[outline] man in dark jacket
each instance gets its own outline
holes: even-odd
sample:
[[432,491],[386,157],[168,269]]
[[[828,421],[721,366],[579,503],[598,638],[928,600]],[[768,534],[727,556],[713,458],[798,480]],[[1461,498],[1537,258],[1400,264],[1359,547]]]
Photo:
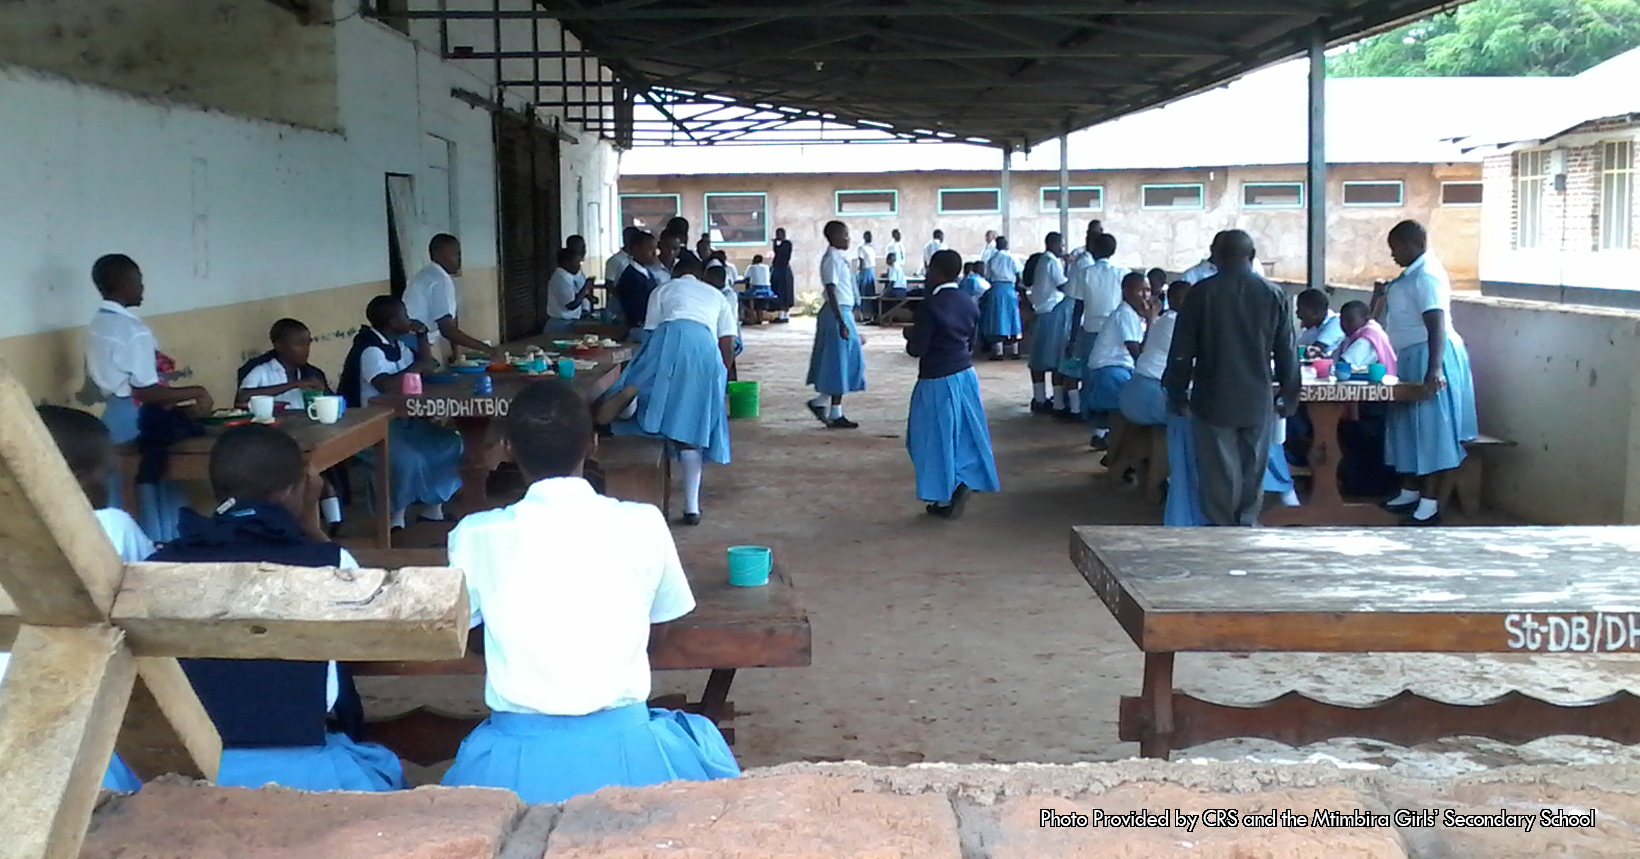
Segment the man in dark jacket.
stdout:
[[1256,248],[1247,232],[1232,230],[1217,234],[1211,251],[1217,274],[1200,282],[1179,315],[1162,383],[1175,414],[1191,414],[1203,516],[1214,526],[1255,525],[1260,511],[1263,481],[1273,427],[1271,388],[1277,384],[1276,411],[1283,417],[1291,416],[1298,404],[1300,376],[1292,309],[1283,291],[1251,270]]

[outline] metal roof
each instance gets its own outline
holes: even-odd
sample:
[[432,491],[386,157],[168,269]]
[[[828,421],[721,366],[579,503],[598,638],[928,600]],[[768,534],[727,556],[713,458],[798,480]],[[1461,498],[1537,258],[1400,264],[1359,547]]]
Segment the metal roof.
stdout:
[[[539,0],[537,10],[478,9],[414,11],[400,17],[477,20],[556,18],[580,43],[578,50],[514,50],[468,55],[475,59],[594,59],[614,72],[627,89],[621,99],[696,143],[728,142],[756,132],[797,132],[789,142],[818,137],[815,130],[842,124],[866,131],[865,140],[943,139],[1026,149],[1074,130],[1183,98],[1307,50],[1317,26],[1330,47],[1460,3],[1435,0],[826,0],[793,0],[757,5],[749,0]],[[505,85],[555,84],[549,81],[503,81]],[[671,142],[636,134],[631,142]],[[619,121],[633,125],[632,112]]]

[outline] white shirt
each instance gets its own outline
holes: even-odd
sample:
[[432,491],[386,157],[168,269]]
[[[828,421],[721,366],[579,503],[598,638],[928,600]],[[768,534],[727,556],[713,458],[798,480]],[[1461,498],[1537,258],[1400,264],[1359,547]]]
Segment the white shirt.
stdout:
[[585,311],[585,301],[571,310],[569,305],[576,301],[580,288],[576,282],[575,275],[562,268],[557,268],[550,277],[547,292],[547,314],[550,318],[574,320],[581,319]]
[[[246,390],[278,386],[288,383],[290,379],[286,368],[278,358],[272,358],[251,369],[239,386],[239,390]],[[295,409],[304,409],[305,405],[301,389],[293,389],[273,397],[276,402],[282,402]]]
[[1323,323],[1313,328],[1304,328],[1298,335],[1297,342],[1299,346],[1318,345],[1324,347],[1325,351],[1329,353],[1339,347],[1346,338],[1343,332],[1339,315],[1335,312],[1329,311]]
[[695,602],[665,519],[656,507],[598,496],[582,478],[557,478],[535,482],[520,502],[504,508],[467,515],[448,537],[450,565],[466,572],[473,627],[483,623],[485,642],[485,701],[492,711],[579,716],[648,700],[652,686],[647,650],[651,624],[672,621],[694,609]]
[[[374,346],[365,348],[360,356],[360,376],[361,398],[366,404],[382,394],[373,384],[373,380],[384,374],[395,375],[405,370],[415,362],[415,357],[411,349],[401,344],[399,361],[389,361],[382,348]],[[388,342],[381,332],[372,330],[376,337],[385,344]]]
[[1177,319],[1177,312],[1170,310],[1161,314],[1149,327],[1142,352],[1135,365],[1135,375],[1160,381],[1165,369]]
[[150,328],[129,309],[113,301],[103,300],[88,327],[85,355],[88,376],[106,398],[130,398],[133,388],[146,388],[159,384],[157,364],[157,342]]
[[1337,358],[1353,366],[1366,366],[1378,362],[1379,358],[1376,349],[1370,341],[1365,338],[1359,338],[1341,351]]
[[677,320],[688,320],[701,323],[713,332],[713,338],[736,336],[737,330],[737,307],[731,305],[720,290],[689,274],[672,280],[652,292],[647,306],[645,328],[652,331],[665,322]]
[[457,292],[454,280],[442,266],[435,262],[430,263],[414,275],[407,285],[403,297],[408,316],[426,326],[429,342],[434,348],[435,355],[440,354],[438,348],[443,339],[438,323],[441,318],[458,316]]
[[861,266],[861,269],[868,272],[875,272],[876,264],[876,252],[870,243],[861,244],[857,250],[857,258]]
[[663,264],[658,261],[647,268],[657,286],[662,285],[668,282],[672,279],[671,271]]
[[1084,302],[1083,327],[1086,332],[1098,333],[1110,315],[1122,305],[1122,282],[1128,273],[1126,269],[1112,265],[1108,259],[1095,259],[1089,254],[1083,254],[1075,260],[1072,276],[1073,287],[1072,296]]
[[633,259],[626,249],[618,250],[605,264],[605,283],[612,285],[617,283],[627,267],[632,263]]
[[899,289],[904,290],[908,289],[908,281],[902,265],[898,261],[889,267],[886,273],[889,283],[889,289]]
[[745,272],[749,287],[767,287],[771,285],[771,268],[766,264],[751,264]]
[[980,256],[980,261],[982,265],[988,264],[990,260],[997,252],[994,240],[986,245]]
[[858,301],[858,288],[847,258],[844,252],[834,247],[829,247],[821,259],[820,274],[822,285],[829,284],[833,286],[836,303],[841,308],[854,307]]
[[896,240],[887,245],[885,252],[885,261],[888,254],[893,254],[902,265],[909,264],[909,260],[903,242]]
[[1446,270],[1439,260],[1425,252],[1386,287],[1386,310],[1384,325],[1392,346],[1398,353],[1410,346],[1428,340],[1428,333],[1423,318],[1425,312],[1437,309],[1446,313],[1448,336],[1454,340],[1460,340],[1451,322],[1451,289]]
[[1065,297],[1062,289],[1068,282],[1061,260],[1052,253],[1044,253],[1038,260],[1033,282],[1030,291],[1030,299],[1036,314],[1043,315],[1053,311]]
[[1127,343],[1142,343],[1145,339],[1145,321],[1129,303],[1122,302],[1106,319],[1089,356],[1089,367],[1096,370],[1107,367],[1135,367],[1135,360],[1128,348]]
[[925,269],[931,262],[933,256],[937,253],[946,249],[945,243],[941,240],[935,239],[926,244],[923,249],[923,261]]
[[[115,508],[103,508],[95,511],[96,518],[121,559],[127,562],[141,562],[154,554],[156,547],[133,518],[123,510]],[[0,651],[0,680],[5,676],[10,657],[8,653]]]
[[985,277],[993,284],[1005,283],[1011,285],[1018,283],[1020,275],[1020,263],[1009,252],[997,250],[988,261],[985,268]]

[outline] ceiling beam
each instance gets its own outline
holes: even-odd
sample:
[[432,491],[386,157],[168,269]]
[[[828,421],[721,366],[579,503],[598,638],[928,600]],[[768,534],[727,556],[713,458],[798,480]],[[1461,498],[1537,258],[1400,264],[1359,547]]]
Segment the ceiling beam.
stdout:
[[[811,45],[789,50],[738,54],[735,64],[709,68],[702,71],[721,71],[747,64],[783,61],[798,62],[822,62],[828,65],[849,65],[857,63],[922,61],[951,58],[952,50],[898,50],[875,53],[830,54],[810,55]],[[1204,56],[1200,49],[1156,50],[1080,49],[1031,48],[1023,46],[1013,49],[985,48],[963,51],[962,58],[978,60],[1017,59],[1021,58],[1049,60],[1076,59],[1130,59],[1137,58],[1178,59]],[[506,59],[577,59],[658,61],[653,52],[636,50],[608,52],[568,50],[564,51],[545,50],[539,51],[455,51],[450,58],[483,60]],[[817,45],[829,45],[852,37],[842,36],[827,39]]]
[[[613,8],[604,5],[570,9],[553,2],[546,8],[531,10],[387,10],[377,7],[372,13],[375,17],[412,20],[509,19],[553,19],[567,21],[682,21],[716,19],[767,19],[771,17],[850,18],[947,17],[955,10],[944,3],[909,3],[905,5],[836,6],[817,8],[787,6],[777,12],[766,6],[713,6],[701,8],[660,7],[651,3],[639,8]],[[1293,3],[1274,0],[1151,0],[1142,4],[1105,0],[1067,0],[1050,4],[966,3],[976,13],[1000,16],[1073,15],[1154,16],[1175,15],[1230,16],[1270,16],[1279,17],[1308,14]]]

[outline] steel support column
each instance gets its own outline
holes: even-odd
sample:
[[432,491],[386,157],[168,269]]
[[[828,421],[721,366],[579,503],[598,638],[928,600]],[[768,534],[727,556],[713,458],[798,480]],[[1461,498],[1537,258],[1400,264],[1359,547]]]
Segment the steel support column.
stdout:
[[1325,132],[1326,36],[1323,26],[1319,23],[1312,29],[1309,49],[1308,156],[1306,185],[1308,225],[1307,264],[1307,283],[1310,288],[1326,288],[1327,202]]
[[1069,204],[1069,165],[1068,138],[1070,130],[1068,120],[1060,137],[1059,194],[1059,231],[1063,242],[1068,248],[1070,235]]
[[1011,159],[1013,152],[1013,147],[1009,144],[1005,144],[1002,149],[1002,166],[1000,176],[1001,216],[1002,222],[1002,235],[1009,237],[1011,246],[1013,242],[1011,224]]

